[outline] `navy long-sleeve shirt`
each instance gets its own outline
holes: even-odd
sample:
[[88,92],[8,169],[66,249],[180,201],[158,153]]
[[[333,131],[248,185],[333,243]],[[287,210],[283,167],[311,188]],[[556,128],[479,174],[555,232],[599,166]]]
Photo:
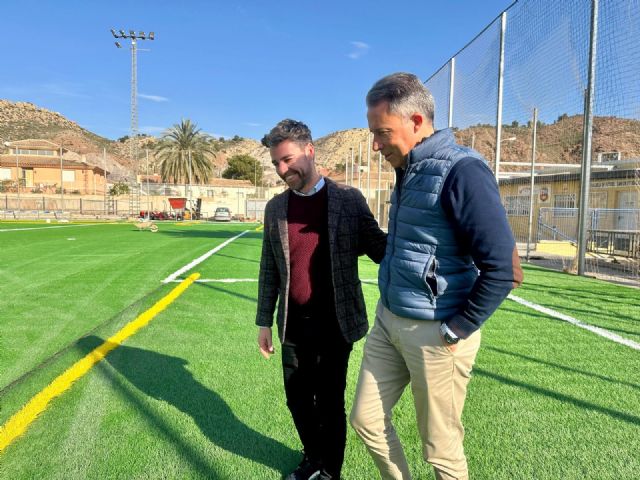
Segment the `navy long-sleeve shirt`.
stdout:
[[446,321],[447,326],[459,337],[465,338],[479,328],[482,324],[499,306],[513,288],[521,283],[523,278],[513,236],[500,197],[498,187],[492,172],[486,164],[475,158],[470,157],[458,161],[452,168],[444,183],[441,197],[442,207],[454,225],[460,244],[472,257],[480,273],[463,310]]

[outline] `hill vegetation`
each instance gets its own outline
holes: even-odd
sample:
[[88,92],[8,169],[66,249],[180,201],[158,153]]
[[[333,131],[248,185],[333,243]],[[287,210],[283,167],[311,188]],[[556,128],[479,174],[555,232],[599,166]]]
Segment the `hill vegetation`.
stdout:
[[[136,167],[130,159],[131,139],[127,136],[112,140],[96,135],[60,114],[37,106],[31,103],[0,100],[0,136],[6,140],[17,140],[29,138],[48,139],[80,154],[101,155],[104,148],[111,158],[126,169],[134,171]],[[582,116],[562,114],[553,124],[538,124],[537,153],[537,163],[580,163],[582,154]],[[362,164],[366,166],[367,156],[368,129],[355,128],[335,132],[315,140],[317,163],[323,173],[342,173],[353,155],[355,163],[359,163],[360,151],[362,147]],[[623,158],[640,158],[640,121],[613,117],[594,117],[593,152],[620,152]],[[255,140],[236,136],[230,139],[218,138],[212,140],[216,154],[212,161],[213,176],[220,177],[229,166],[229,158],[240,155],[247,155],[256,159],[264,168],[263,180],[267,185],[280,181],[270,166],[271,162],[268,150]],[[517,121],[503,126],[502,161],[528,162],[531,157],[532,131],[531,125],[519,125]],[[472,146],[492,162],[495,156],[495,128],[490,125],[478,125],[454,131],[458,142],[463,145]],[[155,136],[139,135],[138,148],[142,159],[146,159],[144,152],[148,149],[150,172],[158,171],[158,161],[152,152],[159,140]],[[377,152],[370,151],[372,171],[377,171]]]

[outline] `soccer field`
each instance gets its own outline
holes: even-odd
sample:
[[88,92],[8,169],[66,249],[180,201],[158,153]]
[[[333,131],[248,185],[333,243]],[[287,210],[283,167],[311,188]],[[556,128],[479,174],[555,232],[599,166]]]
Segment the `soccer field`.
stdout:
[[[262,233],[252,224],[161,223],[159,232],[139,231],[131,224],[57,224],[0,222],[0,479],[130,479],[276,479],[293,469],[299,460],[300,445],[285,404],[279,355],[265,361],[258,353],[254,322]],[[532,267],[525,267],[525,284],[513,295],[600,329],[595,333],[508,299],[482,329],[483,339],[464,413],[466,451],[472,479],[635,479],[640,469],[640,351],[635,348],[640,342],[640,290]],[[158,314],[119,345],[52,400],[23,433],[1,448],[11,418],[71,366],[148,310]],[[416,480],[434,477],[423,461],[410,392],[405,392],[393,416]],[[343,474],[346,480],[379,478],[368,454],[350,428]],[[371,323],[377,299],[377,265],[362,258],[360,271]],[[350,408],[364,343],[358,341],[351,358],[347,399]],[[201,276],[161,312],[156,305],[193,272]]]

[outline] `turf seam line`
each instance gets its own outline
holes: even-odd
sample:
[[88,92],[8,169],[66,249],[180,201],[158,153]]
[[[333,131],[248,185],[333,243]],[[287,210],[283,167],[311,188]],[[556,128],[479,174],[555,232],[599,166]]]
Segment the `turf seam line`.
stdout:
[[68,228],[79,227],[84,227],[100,225],[96,223],[97,224],[67,225],[61,225],[41,227],[18,228],[14,229],[0,229],[0,232],[4,232],[25,231],[31,230],[52,229]]
[[[159,287],[143,296],[126,307],[122,309],[119,313],[109,318],[103,322],[97,325],[74,340],[29,370],[0,389],[0,399],[8,391],[35,373],[48,365],[75,346],[80,340],[94,333],[99,329],[122,316],[125,311],[138,304],[144,301],[156,293],[162,286]],[[177,280],[176,283],[180,283],[183,280]]]
[[178,276],[194,267],[208,258],[232,242],[244,235],[250,232],[250,230],[246,230],[241,233],[233,237],[226,240],[226,241],[205,253],[188,264],[182,267],[178,270],[167,277],[161,282],[165,284],[169,283],[176,279]]
[[80,378],[86,374],[92,367],[103,359],[108,353],[116,348],[124,341],[146,325],[155,317],[177,299],[199,277],[199,273],[194,273],[187,278],[151,307],[125,326],[112,336],[85,356],[56,378],[46,387],[28,401],[26,405],[10,418],[4,425],[0,426],[0,452],[25,432],[31,423],[36,420],[39,415],[44,412],[51,401],[65,392]]
[[567,322],[573,325],[584,329],[615,342],[627,346],[636,350],[640,350],[640,344],[629,339],[623,337],[603,328],[594,326],[583,322],[572,317],[543,306],[530,302],[522,298],[510,294],[507,298],[518,303],[550,316]]

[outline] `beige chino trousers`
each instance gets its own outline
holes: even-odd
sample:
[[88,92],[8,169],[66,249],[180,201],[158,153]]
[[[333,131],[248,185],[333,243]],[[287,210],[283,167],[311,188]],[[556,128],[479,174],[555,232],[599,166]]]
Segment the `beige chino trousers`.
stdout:
[[455,352],[451,352],[444,344],[439,332],[440,321],[416,321],[395,315],[378,302],[375,321],[366,343],[350,422],[365,444],[381,474],[382,479],[407,480],[412,479],[409,467],[392,422],[392,410],[407,385],[411,385],[416,413],[418,428],[422,441],[424,459],[432,465],[438,480],[468,479],[467,464],[463,447],[464,430],[461,419],[469,379],[481,339],[479,331],[458,342]]

